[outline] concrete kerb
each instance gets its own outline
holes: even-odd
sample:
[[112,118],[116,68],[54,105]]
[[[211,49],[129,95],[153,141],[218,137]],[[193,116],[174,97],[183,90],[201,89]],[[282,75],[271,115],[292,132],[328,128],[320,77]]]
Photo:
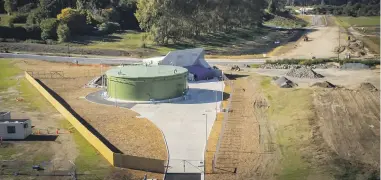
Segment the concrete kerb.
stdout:
[[[166,173],[167,169],[164,160],[145,158],[127,155],[119,153],[114,152],[109,148],[96,136],[85,126],[72,114],[57,100],[37,81],[25,71],[25,77],[54,107],[72,124],[84,138],[100,152],[108,161],[112,165],[117,167],[126,168],[162,173]],[[142,161],[144,163],[134,163],[134,161],[138,161],[138,162]],[[169,157],[168,147],[166,144],[167,148],[167,153]],[[155,164],[151,168],[150,164]],[[163,136],[165,143],[166,141],[164,135]],[[118,160],[115,160],[115,157],[118,157]],[[130,159],[132,163],[128,162]]]

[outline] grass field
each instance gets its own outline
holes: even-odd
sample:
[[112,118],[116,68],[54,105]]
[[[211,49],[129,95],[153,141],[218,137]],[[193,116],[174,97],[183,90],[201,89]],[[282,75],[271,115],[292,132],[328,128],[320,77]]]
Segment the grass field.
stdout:
[[152,56],[165,55],[170,51],[189,48],[202,47],[207,51],[207,58],[223,58],[246,59],[263,57],[262,53],[267,53],[277,46],[273,44],[275,39],[284,42],[296,35],[296,31],[282,32],[273,29],[262,27],[264,28],[244,29],[237,29],[227,33],[216,33],[204,34],[196,39],[185,39],[175,43],[170,41],[168,45],[157,45],[148,38],[143,38],[147,34],[145,33],[133,31],[126,31],[102,37],[86,36],[78,38],[73,44],[73,46],[82,48],[93,49],[123,50],[135,54],[137,53],[142,54],[142,57],[148,57]]
[[337,16],[339,17],[335,17],[340,21],[341,21],[342,26],[347,27],[345,28],[352,26],[376,26],[380,25],[380,18],[379,16],[363,17],[357,17],[341,16]]
[[261,87],[270,103],[270,106],[268,110],[268,114],[269,122],[275,125],[276,138],[276,144],[279,146],[282,156],[279,166],[279,170],[278,179],[286,180],[303,179],[310,173],[310,165],[303,157],[301,149],[306,142],[307,142],[310,135],[310,129],[308,121],[311,116],[313,118],[311,90],[305,89],[281,89],[272,84],[271,83],[271,78],[265,76],[261,83]]
[[[6,91],[6,89],[14,87],[19,93],[18,97],[24,99],[20,102],[17,102],[17,108],[26,112],[30,112],[37,113],[41,112],[48,113],[55,110],[47,100],[41,96],[39,92],[24,78],[21,77],[17,79],[14,77],[22,74],[22,70],[18,68],[17,61],[9,59],[5,60],[0,60],[0,92]],[[50,162],[55,153],[47,143],[43,142],[26,142],[8,143],[4,143],[4,145],[0,145],[0,159],[5,160],[15,160],[21,163],[20,165],[11,166],[3,170],[4,173],[13,172],[16,168],[20,170],[20,172],[31,173],[31,166],[45,162]],[[75,163],[79,173],[86,173],[91,175],[82,176],[81,179],[104,179],[112,169],[108,162],[76,131],[73,134],[74,140],[79,153],[76,159]],[[1,95],[1,102],[7,104],[8,108],[16,103],[14,95]],[[61,120],[61,127],[68,130],[71,126],[67,120]],[[34,126],[40,127],[39,126],[36,121],[33,121]],[[4,176],[0,176],[1,180]],[[5,98],[9,96],[12,98]]]
[[17,67],[14,66],[11,60],[0,60],[0,91],[4,90],[10,87],[15,85],[17,82],[18,81],[14,78],[11,78],[16,75],[21,72],[20,71]]
[[71,127],[73,126],[65,119],[61,121],[61,126],[65,129],[69,129],[75,133],[73,133],[75,144],[76,142],[77,147],[79,150],[79,154],[74,162],[78,170],[78,173],[87,173],[92,175],[90,176],[85,176],[81,178],[84,179],[90,179],[88,180],[97,179],[103,179],[108,173],[111,169],[112,168],[109,164],[89,142],[88,142],[76,129]]

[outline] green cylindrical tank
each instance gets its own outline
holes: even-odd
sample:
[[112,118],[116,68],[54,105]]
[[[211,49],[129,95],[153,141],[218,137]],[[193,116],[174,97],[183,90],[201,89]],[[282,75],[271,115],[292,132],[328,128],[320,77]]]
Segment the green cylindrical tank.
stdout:
[[184,95],[187,89],[187,77],[188,73],[187,69],[181,67],[164,65],[154,66],[125,66],[112,69],[106,72],[107,80],[107,93],[110,98],[131,101],[139,101],[162,100],[175,98]]

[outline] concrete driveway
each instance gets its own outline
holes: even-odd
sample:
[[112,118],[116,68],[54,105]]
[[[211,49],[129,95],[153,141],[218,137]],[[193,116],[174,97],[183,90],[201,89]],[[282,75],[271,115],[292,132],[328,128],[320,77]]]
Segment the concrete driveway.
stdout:
[[224,83],[217,80],[211,80],[207,81],[201,81],[189,84],[189,95],[187,100],[172,103],[152,104],[137,104],[130,109],[137,112],[143,117],[146,117],[158,126],[163,132],[168,146],[169,154],[169,164],[168,173],[202,173],[204,169],[204,152],[206,139],[210,132],[216,117],[216,111],[220,111],[220,108]]

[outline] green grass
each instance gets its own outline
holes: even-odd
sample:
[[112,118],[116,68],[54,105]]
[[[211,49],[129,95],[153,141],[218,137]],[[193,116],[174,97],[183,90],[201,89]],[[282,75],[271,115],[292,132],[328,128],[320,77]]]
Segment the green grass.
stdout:
[[279,146],[281,153],[280,167],[277,179],[285,180],[304,179],[311,171],[309,163],[303,159],[301,149],[305,144],[307,142],[311,132],[309,124],[309,118],[313,117],[311,90],[305,89],[282,89],[277,87],[271,83],[271,78],[265,77],[261,82],[262,91],[264,92],[270,103],[270,106],[268,110],[269,123],[276,125],[276,144]]
[[358,17],[340,16],[335,17],[337,18],[341,26],[342,25],[343,27],[358,26],[376,26],[380,25],[380,17],[378,16],[362,17]]
[[76,159],[75,162],[77,168],[77,172],[81,173],[85,172],[89,172],[93,176],[85,176],[80,179],[92,179],[96,177],[96,179],[103,179],[102,177],[107,175],[112,168],[109,164],[95,148],[76,130],[72,126],[67,120],[62,120],[61,123],[61,127],[72,130],[74,132],[73,134],[74,140],[77,146],[78,151],[79,149],[79,154]]
[[[267,50],[269,51],[273,48],[267,44],[272,41],[272,38],[282,39],[286,37],[282,34],[273,29],[261,27],[263,28],[235,29],[227,33],[220,32],[216,33],[201,34],[198,38],[190,39],[185,38],[180,41],[175,43],[170,40],[168,45],[156,45],[151,39],[147,38],[144,40],[145,48],[142,47],[144,37],[148,33],[132,31],[127,31],[116,33],[102,37],[87,36],[75,38],[76,42],[73,46],[84,48],[123,50],[129,52],[133,55],[139,54],[143,57],[148,57],[152,56],[165,55],[170,51],[190,48],[201,47],[211,52],[212,58],[219,58],[229,56],[240,57],[236,59],[248,58],[248,57],[252,58],[252,55],[261,55]],[[267,40],[262,38],[264,36],[268,36],[271,37]]]
[[89,48],[104,49],[123,50],[127,50],[125,51],[144,49],[143,47],[143,43],[144,43],[147,50],[156,51],[158,56],[160,54],[165,54],[171,51],[176,49],[163,46],[158,46],[154,44],[151,40],[147,39],[143,41],[143,37],[148,33],[132,31],[127,31],[123,33],[115,33],[108,36],[102,37],[97,37],[91,36],[84,37],[83,41],[89,41],[90,43],[84,47]]
[[259,68],[260,66],[260,64],[252,64],[251,63],[250,68]]
[[49,109],[53,110],[53,108],[49,102],[37,91],[37,89],[24,78],[22,79],[20,79],[20,83],[19,90],[21,93],[21,97],[25,100],[23,101],[28,102],[28,106],[27,106],[29,110],[36,111],[41,110],[45,111]]
[[14,65],[12,61],[12,60],[7,59],[5,60],[0,60],[0,91],[4,90],[17,84],[17,79],[13,77],[20,73],[20,70],[16,67]]
[[0,14],[0,26],[8,26],[9,25],[9,21],[11,17],[12,16],[10,16],[6,14]]

